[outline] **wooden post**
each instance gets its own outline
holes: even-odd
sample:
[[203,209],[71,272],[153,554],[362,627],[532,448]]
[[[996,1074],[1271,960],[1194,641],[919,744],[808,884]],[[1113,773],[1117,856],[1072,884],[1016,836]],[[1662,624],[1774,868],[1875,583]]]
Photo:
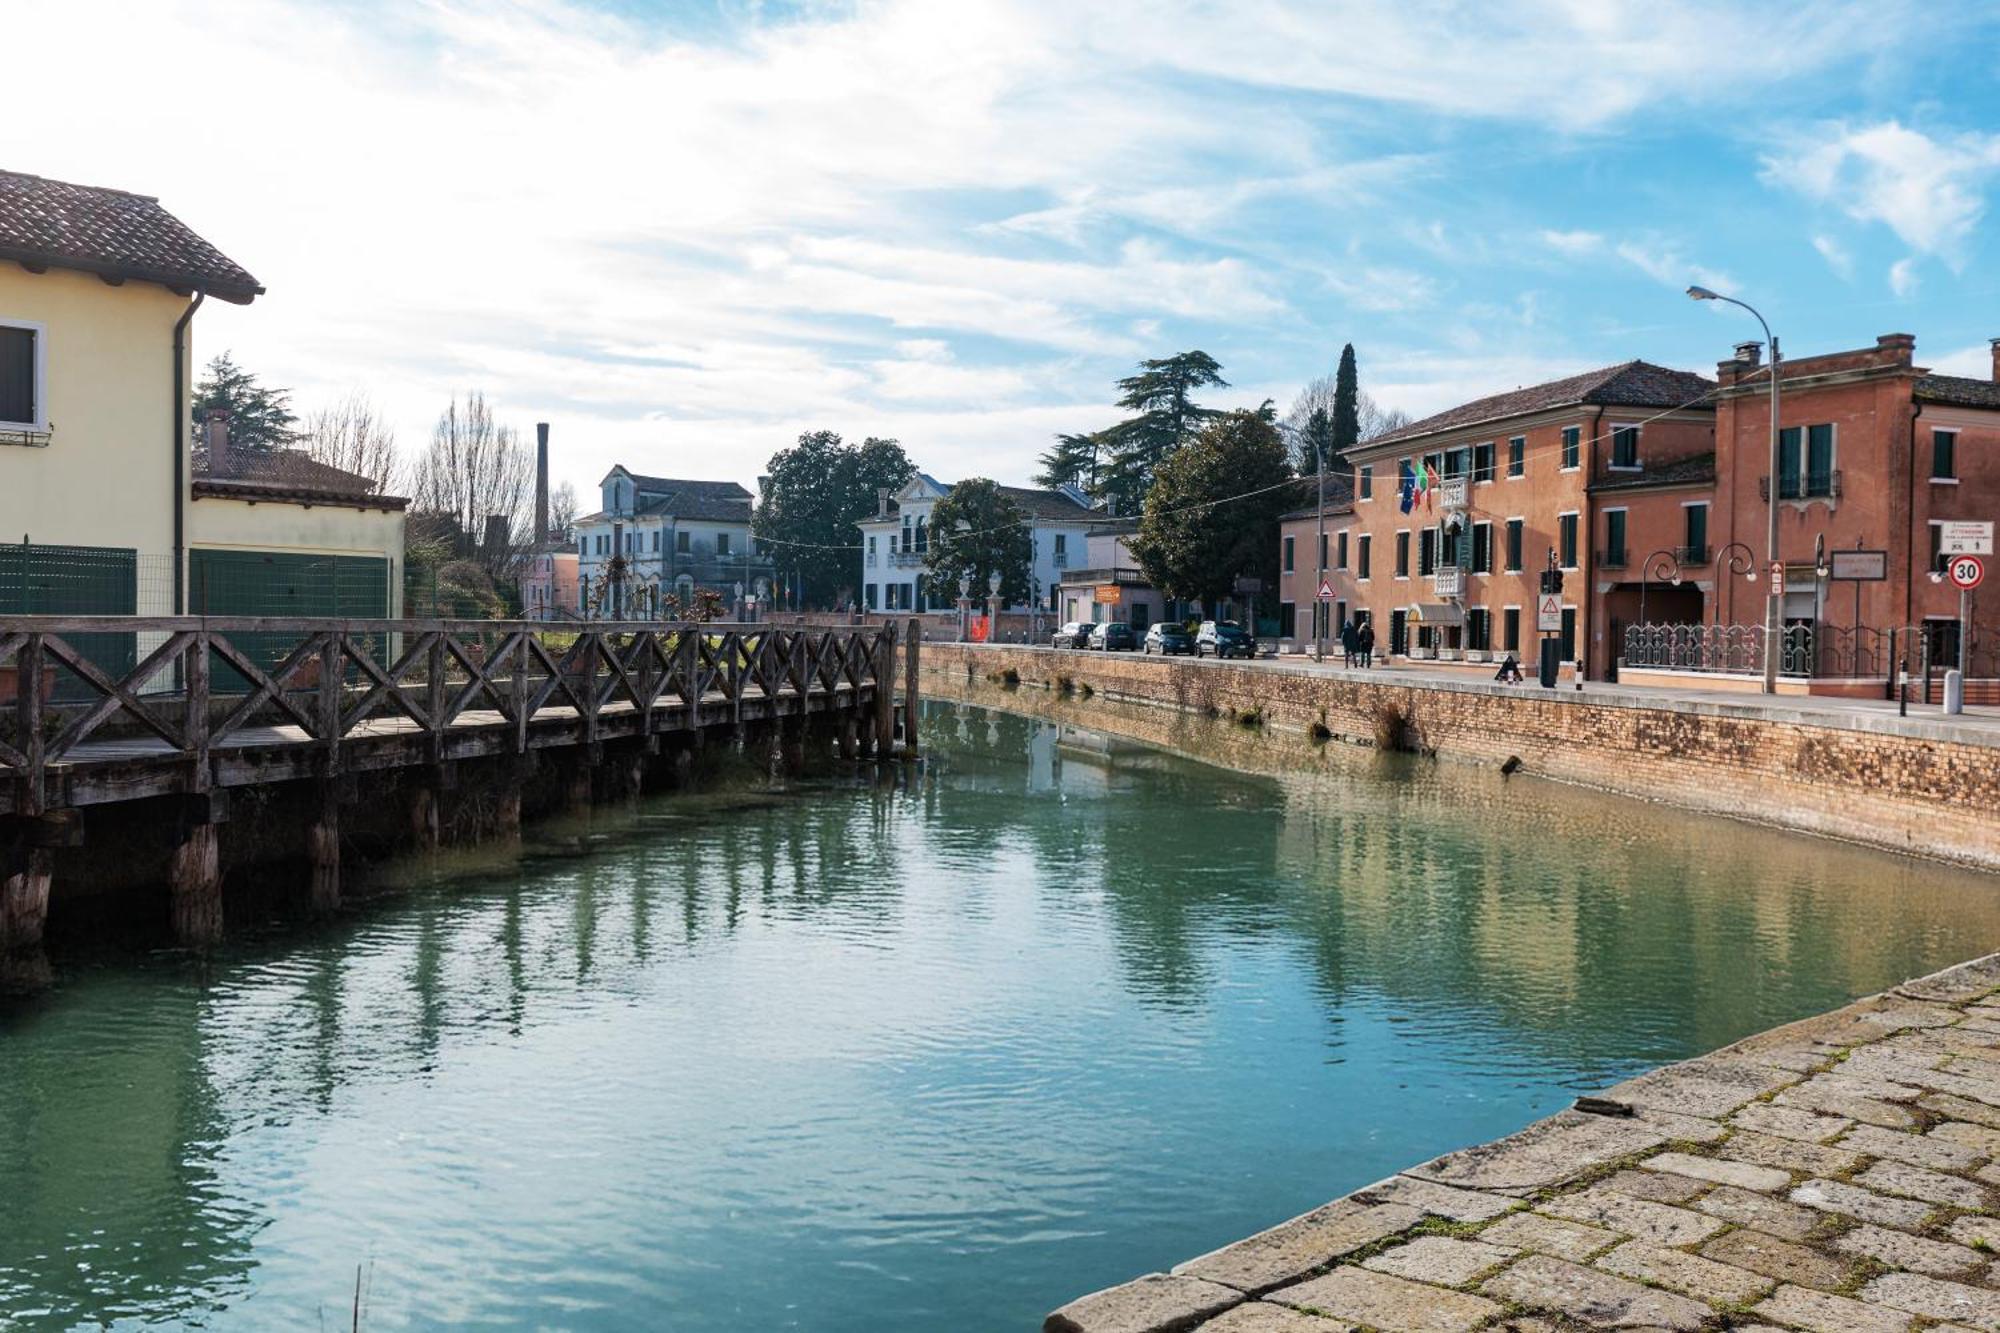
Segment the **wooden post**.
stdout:
[[169,867],[170,904],[172,930],[177,942],[189,947],[204,948],[220,942],[223,931],[222,885],[219,864],[219,825],[196,809],[185,816],[180,841],[171,855]]
[[895,741],[895,695],[896,627],[892,624],[885,626],[874,652],[875,671],[874,676],[876,716],[875,721],[874,753],[877,760],[885,762],[893,757]]
[[[569,814],[586,814],[592,806],[592,767],[587,757],[578,756],[571,764],[569,772],[565,775],[564,808]],[[516,792],[516,803],[518,811],[518,786]],[[515,820],[518,826],[518,812]]]
[[46,847],[21,845],[8,852],[0,881],[0,953],[31,953],[40,949],[44,933],[54,868],[54,851]]
[[326,784],[318,795],[318,808],[307,828],[307,851],[311,869],[311,906],[313,911],[323,913],[337,911],[341,904],[340,871],[340,831],[339,802],[331,784]]
[[415,849],[421,852],[436,852],[440,843],[440,810],[437,790],[426,783],[412,789],[410,805],[410,827]]
[[909,634],[905,652],[904,735],[903,759],[914,760],[919,756],[918,730],[919,696],[919,649],[921,638],[921,622],[913,616],[909,622]]
[[849,708],[841,712],[838,727],[838,738],[839,754],[843,760],[852,761],[858,758],[860,749],[859,732],[859,725],[853,709]]

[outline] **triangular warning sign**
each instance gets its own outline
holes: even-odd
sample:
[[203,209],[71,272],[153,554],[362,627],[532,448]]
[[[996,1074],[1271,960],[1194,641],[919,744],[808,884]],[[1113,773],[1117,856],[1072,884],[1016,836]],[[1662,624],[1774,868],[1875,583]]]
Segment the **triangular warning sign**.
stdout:
[[1323,601],[1335,601],[1335,593],[1330,579],[1323,579],[1318,589],[1317,599]]

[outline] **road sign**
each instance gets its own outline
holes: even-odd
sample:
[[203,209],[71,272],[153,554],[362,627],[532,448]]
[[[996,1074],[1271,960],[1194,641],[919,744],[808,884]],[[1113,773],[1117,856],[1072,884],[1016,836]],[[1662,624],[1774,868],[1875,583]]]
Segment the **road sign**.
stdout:
[[1946,571],[1952,584],[1962,590],[1969,591],[1978,587],[1983,580],[1984,568],[1982,559],[1976,555],[1958,555],[1950,558]]
[[1562,627],[1562,602],[1559,594],[1543,594],[1538,599],[1538,609],[1537,614],[1538,630],[1544,632],[1559,632]]
[[1317,591],[1317,600],[1324,602],[1330,602],[1336,600],[1336,594],[1330,579],[1323,579]]
[[1105,584],[1095,586],[1093,593],[1094,600],[1101,605],[1112,606],[1119,605],[1122,601],[1122,586],[1115,584]]
[[1993,551],[1994,525],[1992,521],[1945,521],[1940,524],[1940,553],[1947,555],[1991,555]]
[[1887,579],[1887,551],[1852,549],[1829,553],[1829,576],[1832,581],[1881,581]]

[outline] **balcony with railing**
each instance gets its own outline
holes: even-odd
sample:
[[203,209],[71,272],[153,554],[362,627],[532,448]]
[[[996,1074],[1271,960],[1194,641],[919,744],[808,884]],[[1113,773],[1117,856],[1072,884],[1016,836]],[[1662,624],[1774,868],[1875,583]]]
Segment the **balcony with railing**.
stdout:
[[1439,502],[1446,511],[1462,511],[1468,507],[1468,479],[1462,476],[1443,479],[1439,487]]
[[[1799,500],[1819,498],[1838,499],[1842,494],[1842,473],[1838,468],[1821,472],[1810,472],[1780,477],[1779,498],[1783,500]],[[1766,474],[1759,479],[1759,499],[1769,501],[1771,493],[1770,475]]]
[[1625,569],[1628,564],[1628,552],[1623,547],[1596,551],[1595,564],[1600,569],[1612,570]]
[[1706,544],[1682,545],[1674,548],[1675,559],[1682,567],[1706,566],[1712,558],[1711,548]]
[[922,566],[925,556],[925,552],[913,549],[904,550],[898,549],[888,552],[888,564],[892,567],[906,568]]
[[1459,598],[1464,595],[1465,585],[1465,572],[1454,565],[1439,566],[1432,574],[1432,588],[1434,596],[1441,599]]

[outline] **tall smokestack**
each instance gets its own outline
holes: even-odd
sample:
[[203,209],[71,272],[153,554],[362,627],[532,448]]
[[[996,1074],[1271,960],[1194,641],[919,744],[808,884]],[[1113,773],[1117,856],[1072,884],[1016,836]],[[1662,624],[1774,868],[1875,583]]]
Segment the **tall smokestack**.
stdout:
[[549,423],[541,422],[536,425],[537,437],[537,460],[535,506],[535,529],[532,548],[538,551],[550,541],[550,507],[548,469],[548,447]]

